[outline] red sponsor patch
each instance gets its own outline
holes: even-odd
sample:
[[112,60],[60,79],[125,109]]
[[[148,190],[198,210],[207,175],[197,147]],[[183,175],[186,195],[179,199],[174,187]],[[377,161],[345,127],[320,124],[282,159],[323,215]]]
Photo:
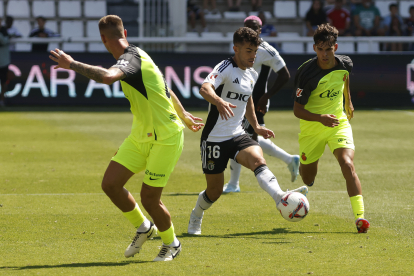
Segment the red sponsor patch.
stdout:
[[211,74],[210,79],[216,79],[218,75],[216,74],[217,75],[212,75]]
[[307,159],[306,155],[303,151],[301,157],[303,161],[306,161]]
[[296,97],[301,97],[302,95],[303,89],[297,88],[296,93]]

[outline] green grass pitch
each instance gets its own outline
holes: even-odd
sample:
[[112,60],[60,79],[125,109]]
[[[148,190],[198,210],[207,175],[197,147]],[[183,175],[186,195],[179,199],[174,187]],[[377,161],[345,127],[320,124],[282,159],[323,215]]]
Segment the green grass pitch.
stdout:
[[[241,176],[241,193],[224,195],[204,215],[201,236],[194,237],[186,234],[189,217],[198,195],[206,186],[201,167],[199,148],[200,133],[185,132],[185,149],[164,191],[162,200],[170,211],[177,235],[182,244],[182,253],[174,262],[158,263],[151,262],[158,252],[161,241],[159,237],[147,242],[139,255],[129,259],[124,258],[123,253],[134,234],[134,229],[99,188],[103,174],[110,159],[130,130],[133,115],[127,112],[0,112],[0,275],[309,275],[414,275],[414,199],[414,111],[356,111],[352,123],[356,147],[355,166],[362,183],[367,218],[372,225],[368,234],[357,234],[344,180],[337,162],[327,148],[321,159],[316,183],[309,191],[310,213],[302,222],[288,223],[277,213],[274,202],[258,185],[253,173],[243,168]],[[299,121],[291,111],[272,112],[266,115],[267,126],[275,131],[276,137],[273,141],[288,152],[298,154]],[[269,167],[277,177],[282,189],[291,189],[303,185],[300,178],[293,184],[285,164],[265,155]],[[132,177],[126,187],[138,200],[143,173]],[[206,120],[206,112],[193,112]],[[230,174],[226,170],[226,181]]]

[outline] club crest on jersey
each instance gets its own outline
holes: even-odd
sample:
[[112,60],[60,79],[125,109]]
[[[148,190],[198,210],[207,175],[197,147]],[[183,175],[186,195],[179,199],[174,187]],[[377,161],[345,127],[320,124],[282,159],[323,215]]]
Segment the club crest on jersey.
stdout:
[[212,162],[211,160],[209,161],[208,162],[207,166],[208,170],[214,170],[215,165],[213,160]]
[[302,95],[303,89],[297,88],[296,93],[296,97],[301,97]]
[[116,64],[116,65],[121,66],[127,66],[129,63],[130,62],[123,59],[119,60],[118,60]]

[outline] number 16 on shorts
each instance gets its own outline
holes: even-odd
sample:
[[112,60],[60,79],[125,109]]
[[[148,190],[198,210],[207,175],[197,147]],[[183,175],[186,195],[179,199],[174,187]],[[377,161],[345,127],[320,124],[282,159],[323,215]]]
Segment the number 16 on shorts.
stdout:
[[202,141],[201,146],[201,153],[203,172],[206,174],[215,174],[223,172],[225,170],[228,160],[228,158],[222,158],[221,149],[220,145],[217,145],[217,143],[208,142],[206,141]]

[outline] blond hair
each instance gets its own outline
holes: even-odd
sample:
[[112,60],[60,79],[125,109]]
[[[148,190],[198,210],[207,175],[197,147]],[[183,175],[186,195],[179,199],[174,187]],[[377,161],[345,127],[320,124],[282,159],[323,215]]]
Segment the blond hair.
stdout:
[[99,27],[100,33],[105,35],[109,38],[115,39],[118,38],[124,38],[124,28],[122,20],[119,16],[115,15],[109,15],[102,17],[99,21]]

